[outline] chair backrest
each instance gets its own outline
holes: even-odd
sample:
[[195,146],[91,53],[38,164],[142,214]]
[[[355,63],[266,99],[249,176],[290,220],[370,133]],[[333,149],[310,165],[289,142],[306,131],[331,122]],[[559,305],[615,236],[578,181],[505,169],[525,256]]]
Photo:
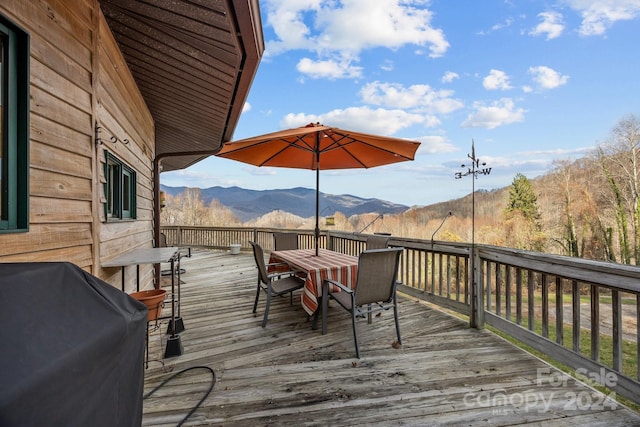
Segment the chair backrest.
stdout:
[[285,232],[273,232],[274,240],[274,246],[276,251],[281,250],[293,250],[298,249],[298,237],[297,233]]
[[382,235],[372,235],[367,237],[366,244],[366,250],[378,249],[382,249],[387,248],[388,244],[389,237]]
[[252,245],[253,249],[254,258],[259,271],[259,278],[262,283],[268,283],[269,279],[264,258],[264,253],[262,248],[257,242],[250,241],[249,243]]
[[395,287],[396,282],[400,256],[404,248],[398,247],[391,248],[370,250],[363,251],[359,257],[357,279],[355,291],[355,304],[358,306],[365,304],[391,300]]
[[166,234],[161,232],[160,234],[160,238],[159,247],[167,247],[167,239]]

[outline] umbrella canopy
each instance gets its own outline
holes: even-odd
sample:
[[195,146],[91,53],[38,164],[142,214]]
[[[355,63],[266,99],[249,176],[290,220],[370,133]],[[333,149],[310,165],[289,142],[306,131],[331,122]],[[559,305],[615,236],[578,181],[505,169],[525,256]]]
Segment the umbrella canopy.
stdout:
[[232,142],[226,143],[216,156],[235,160],[257,166],[267,166],[316,170],[316,214],[315,237],[317,255],[319,232],[319,170],[368,168],[405,161],[413,160],[420,142],[355,132],[313,123],[307,126],[275,132]]

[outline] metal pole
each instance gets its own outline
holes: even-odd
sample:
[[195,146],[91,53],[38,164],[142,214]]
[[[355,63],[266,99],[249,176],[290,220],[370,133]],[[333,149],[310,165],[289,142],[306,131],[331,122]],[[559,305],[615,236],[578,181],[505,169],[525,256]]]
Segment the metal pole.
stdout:
[[319,254],[319,237],[320,233],[319,226],[319,174],[319,168],[316,168],[316,208],[315,231],[315,255],[318,256]]
[[476,275],[475,250],[475,181],[477,178],[475,168],[476,159],[473,159],[472,165],[472,177],[471,175],[472,183],[472,238],[470,260],[472,280],[471,293],[471,308],[470,327],[477,328],[477,314],[478,310],[477,303],[477,297],[478,293]]
[[319,233],[320,235],[319,226],[319,187],[320,165],[320,133],[316,131],[316,145],[315,149],[316,159],[316,215],[315,222],[315,255],[318,256],[319,254]]
[[[492,168],[484,168],[479,171],[480,161],[476,156],[474,142],[472,139],[472,152],[466,156],[471,160],[471,167],[461,165],[462,168],[467,168],[467,172],[459,172],[455,173],[455,178],[459,179],[466,176],[471,176],[472,182],[472,241],[469,256],[470,260],[470,281],[471,285],[470,294],[470,327],[477,328],[481,322],[478,315],[482,300],[479,296],[481,295],[481,291],[478,287],[478,275],[476,271],[477,265],[476,261],[475,238],[475,181],[479,174],[486,175],[490,174]],[[487,165],[483,161],[482,166]]]

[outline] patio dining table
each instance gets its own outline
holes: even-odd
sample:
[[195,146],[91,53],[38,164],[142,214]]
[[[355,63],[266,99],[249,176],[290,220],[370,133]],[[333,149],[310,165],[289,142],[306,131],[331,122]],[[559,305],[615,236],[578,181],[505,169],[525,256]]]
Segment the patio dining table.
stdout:
[[301,298],[302,307],[309,315],[313,315],[319,307],[319,299],[322,295],[322,284],[325,279],[332,279],[340,282],[349,287],[356,284],[358,257],[320,248],[317,257],[314,249],[299,249],[295,250],[272,251],[269,263],[286,263],[294,269],[306,272],[305,284]]

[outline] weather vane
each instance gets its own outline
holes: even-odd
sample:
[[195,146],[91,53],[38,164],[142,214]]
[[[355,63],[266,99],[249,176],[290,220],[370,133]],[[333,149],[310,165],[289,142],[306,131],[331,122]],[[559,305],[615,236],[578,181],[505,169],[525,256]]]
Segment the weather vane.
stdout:
[[474,141],[472,138],[472,152],[466,156],[472,161],[471,166],[463,164],[460,166],[463,168],[467,168],[467,172],[459,172],[455,173],[455,178],[460,179],[466,176],[473,176],[472,183],[472,250],[475,243],[475,181],[479,175],[489,175],[491,171],[491,168],[483,168],[487,164],[484,162],[480,162],[475,153]]
[[474,144],[474,142],[472,138],[472,153],[467,155],[468,158],[472,160],[472,164],[470,167],[464,164],[460,165],[463,168],[467,167],[467,172],[459,172],[455,173],[455,178],[460,179],[466,176],[473,175],[477,179],[478,175],[489,175],[491,171],[491,168],[486,168],[478,169],[482,166],[486,166],[486,162],[480,163],[480,159],[476,158]]
[[475,299],[477,290],[476,281],[475,250],[475,181],[478,177],[478,175],[489,175],[491,171],[491,168],[485,168],[486,164],[485,162],[480,162],[475,153],[474,141],[472,138],[472,150],[471,154],[466,156],[472,161],[471,166],[463,164],[460,166],[463,168],[467,168],[467,172],[459,172],[455,173],[455,179],[460,179],[466,176],[472,176],[472,237],[470,259],[471,272],[472,276],[471,297],[471,312],[470,320],[472,328],[476,326],[476,316],[477,308]]

